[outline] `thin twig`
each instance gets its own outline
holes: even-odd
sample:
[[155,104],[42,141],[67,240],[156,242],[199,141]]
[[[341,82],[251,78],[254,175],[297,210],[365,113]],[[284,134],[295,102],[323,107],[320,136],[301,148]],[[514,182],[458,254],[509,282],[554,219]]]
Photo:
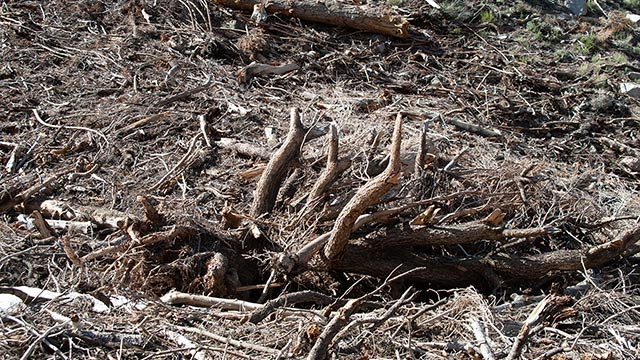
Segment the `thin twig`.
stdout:
[[273,355],[281,355],[279,350],[251,343],[244,341],[235,340],[230,338],[215,334],[206,330],[197,328],[191,327],[176,326],[176,328],[181,330],[200,335],[205,336],[219,342],[228,344],[233,346],[256,351]]
[[156,190],[165,183],[168,178],[177,176],[181,173],[176,173],[176,170],[187,163],[187,160],[192,156],[195,145],[198,139],[204,134],[199,133],[194,136],[191,142],[190,146],[185,154],[178,163],[159,180],[153,185],[149,189],[150,193]]
[[47,127],[59,129],[68,129],[86,131],[93,133],[101,137],[105,142],[105,143],[109,144],[109,140],[107,138],[104,134],[97,130],[85,127],[66,125],[55,125],[44,122],[41,118],[37,110],[35,109],[31,109],[34,115],[36,120],[41,124]]

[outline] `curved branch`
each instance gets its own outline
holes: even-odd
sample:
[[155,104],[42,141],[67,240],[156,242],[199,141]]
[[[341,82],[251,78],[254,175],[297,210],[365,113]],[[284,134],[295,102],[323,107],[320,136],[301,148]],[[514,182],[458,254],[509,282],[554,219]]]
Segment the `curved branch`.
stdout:
[[306,206],[308,212],[320,202],[323,194],[342,172],[346,170],[351,164],[350,160],[340,161],[338,159],[339,138],[335,124],[331,124],[329,131],[327,162],[325,169],[320,175],[318,179],[308,194]]
[[343,209],[337,218],[327,244],[324,250],[324,254],[328,260],[329,264],[336,262],[342,255],[346,246],[354,224],[363,211],[370,206],[376,204],[381,197],[398,183],[400,175],[400,150],[402,130],[402,114],[398,113],[396,118],[392,140],[390,158],[388,165],[384,172],[372,179],[359,189],[350,201]]
[[257,185],[251,209],[251,215],[257,217],[263,214],[271,212],[275,204],[279,189],[286,175],[286,171],[291,163],[299,154],[301,146],[304,140],[305,130],[300,119],[299,109],[292,107],[288,134],[283,144],[276,152],[271,159],[259,180]]

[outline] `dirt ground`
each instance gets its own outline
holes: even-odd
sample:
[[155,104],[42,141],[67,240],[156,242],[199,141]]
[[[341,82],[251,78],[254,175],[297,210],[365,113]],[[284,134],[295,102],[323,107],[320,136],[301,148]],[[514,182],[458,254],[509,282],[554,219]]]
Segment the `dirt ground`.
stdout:
[[[574,17],[560,3],[543,1],[439,2],[440,10],[421,0],[354,1],[344,5],[382,17],[395,16],[408,21],[408,37],[394,37],[271,14],[258,24],[249,13],[204,0],[155,1],[2,1],[0,5],[0,260],[0,358],[38,359],[387,358],[631,359],[640,357],[640,294],[638,265],[640,261],[640,95],[621,91],[622,84],[640,84],[640,25],[626,16],[640,13],[638,0],[601,0],[588,2],[585,16]],[[339,256],[332,257],[333,237],[311,260],[288,269],[285,264],[321,234],[335,235],[346,220],[347,239]],[[392,167],[396,143],[400,160],[387,192],[363,200],[364,211],[346,213],[360,193]],[[340,172],[310,201],[325,167],[332,128],[336,130]],[[279,178],[266,211],[255,210],[261,182],[267,177]],[[291,108],[299,109],[304,135],[296,144],[290,122]],[[255,73],[255,63],[287,68],[282,74]],[[288,146],[293,153],[276,172],[272,161]],[[401,144],[392,141],[397,114],[402,118]],[[373,221],[352,226],[360,214],[373,214]]]

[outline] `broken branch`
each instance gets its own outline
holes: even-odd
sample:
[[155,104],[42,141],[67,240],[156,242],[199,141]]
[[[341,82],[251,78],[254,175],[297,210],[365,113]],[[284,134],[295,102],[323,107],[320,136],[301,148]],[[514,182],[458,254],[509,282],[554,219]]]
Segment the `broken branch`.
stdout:
[[325,247],[324,254],[330,263],[334,262],[341,257],[346,246],[354,225],[359,216],[370,206],[378,202],[379,198],[386,193],[398,183],[400,175],[400,150],[402,130],[402,114],[398,113],[396,119],[392,138],[391,151],[389,162],[384,172],[368,182],[360,188],[349,202],[343,209],[337,218],[327,244]]
[[342,161],[338,161],[338,152],[339,140],[337,130],[335,125],[331,123],[329,132],[327,162],[327,165],[310,191],[308,195],[306,206],[308,212],[319,203],[322,196],[327,189],[343,171],[349,167],[351,163],[349,160]]
[[237,72],[237,76],[240,84],[248,84],[255,76],[262,75],[267,75],[271,74],[276,75],[280,75],[285,74],[292,71],[299,70],[300,66],[294,63],[290,64],[285,64],[277,66],[259,63],[253,63],[243,68]]
[[302,144],[304,140],[305,130],[300,119],[299,109],[292,107],[290,118],[289,132],[283,145],[278,149],[269,162],[261,177],[257,184],[253,202],[251,209],[251,215],[256,217],[270,212],[273,208],[277,199],[278,191],[286,175],[286,171],[291,163],[298,155]]

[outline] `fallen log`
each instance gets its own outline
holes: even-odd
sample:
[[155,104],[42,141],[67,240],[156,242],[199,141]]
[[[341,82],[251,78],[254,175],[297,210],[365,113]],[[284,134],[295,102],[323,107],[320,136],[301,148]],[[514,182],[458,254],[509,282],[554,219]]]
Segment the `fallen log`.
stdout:
[[[401,38],[406,38],[408,34],[408,21],[400,16],[390,15],[381,15],[373,10],[366,11],[360,7],[332,2],[325,3],[307,0],[294,1],[280,0],[269,0],[266,6],[266,11],[272,14],[276,13],[295,17],[302,20],[349,28]],[[254,5],[261,4],[261,0],[211,0],[216,3],[236,9],[250,11],[254,10]]]
[[538,236],[546,235],[553,232],[553,228],[504,229],[500,226],[493,226],[487,223],[484,221],[473,221],[465,223],[448,226],[430,227],[421,227],[417,229],[406,229],[406,228],[390,230],[386,234],[374,237],[366,241],[370,246],[379,248],[409,246],[441,246],[467,244],[476,242],[481,240],[496,241],[502,241],[507,238],[532,238]]
[[372,246],[365,241],[360,240],[350,241],[346,247],[344,256],[331,266],[333,270],[366,275],[383,278],[394,271],[407,271],[419,268],[422,270],[413,272],[404,279],[408,281],[428,284],[438,287],[464,287],[472,285],[484,291],[491,291],[497,286],[528,281],[538,281],[554,271],[576,271],[598,267],[624,256],[625,251],[640,241],[640,226],[636,226],[609,242],[581,250],[559,250],[540,254],[519,256],[502,253],[493,255],[462,258],[452,258],[415,253],[409,246],[387,247]]

